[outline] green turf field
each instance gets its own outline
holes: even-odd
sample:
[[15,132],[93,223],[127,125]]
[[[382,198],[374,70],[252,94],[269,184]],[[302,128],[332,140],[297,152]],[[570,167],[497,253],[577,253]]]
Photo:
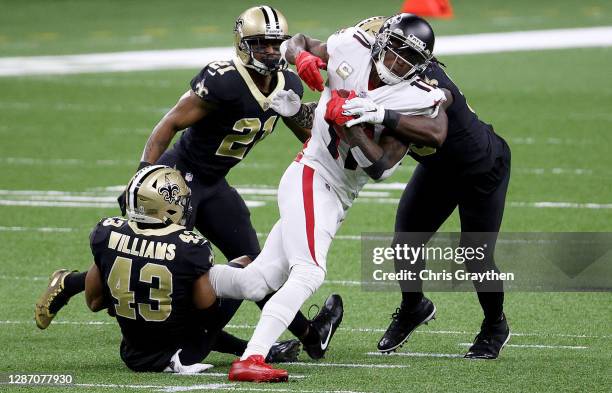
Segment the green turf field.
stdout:
[[[108,392],[173,389],[216,390],[215,384],[223,384],[233,356],[214,354],[206,361],[215,364],[214,374],[197,377],[130,373],[118,357],[119,329],[107,315],[89,313],[82,297],[75,298],[47,331],[38,331],[33,322],[33,306],[51,271],[61,267],[87,269],[91,261],[87,235],[100,217],[118,214],[116,207],[69,207],[5,206],[3,201],[20,200],[29,203],[98,197],[107,204],[133,173],[150,130],[186,89],[197,69],[183,70],[0,78],[0,242],[3,256],[0,267],[0,372],[74,373],[79,390]],[[345,299],[345,319],[324,362],[313,362],[303,353],[299,364],[287,365],[290,375],[304,376],[283,385],[224,385],[216,388],[231,391],[471,392],[475,391],[602,392],[611,390],[612,318],[610,293],[508,293],[505,308],[515,335],[497,362],[473,362],[451,357],[370,356],[398,301],[400,293],[372,293],[346,281],[360,280],[360,241],[350,238],[363,232],[392,231],[398,190],[387,190],[386,204],[367,197],[354,205],[328,256],[328,283],[306,304],[321,303],[330,292],[340,293]],[[513,172],[502,230],[510,232],[548,231],[612,232],[612,113],[611,48],[594,48],[442,57],[450,73],[481,118],[491,123],[511,145]],[[4,0],[0,2],[0,56],[41,55],[230,45],[234,17],[253,2],[128,2],[38,1],[20,2]],[[455,4],[456,19],[433,23],[439,35],[612,25],[612,4],[604,1],[472,1]],[[480,326],[481,314],[473,293],[431,293],[438,308],[438,319],[415,334],[401,352],[453,355],[462,354]],[[286,13],[293,33],[300,30],[321,38],[341,27],[373,14],[387,14],[397,11],[401,2],[282,2],[271,2]],[[230,183],[241,188],[273,188],[301,145],[280,122],[274,133],[261,143],[229,176]],[[279,216],[273,197],[245,193],[245,199],[264,205],[251,209],[256,230],[265,235]],[[255,305],[245,304],[231,323],[231,332],[248,339],[259,314]],[[390,181],[406,183],[415,164],[407,159]],[[537,208],[536,202],[568,202],[573,208]],[[460,229],[455,215],[442,229],[453,231]],[[23,391],[59,391],[54,387],[21,387]],[[306,101],[317,98],[309,91]]]

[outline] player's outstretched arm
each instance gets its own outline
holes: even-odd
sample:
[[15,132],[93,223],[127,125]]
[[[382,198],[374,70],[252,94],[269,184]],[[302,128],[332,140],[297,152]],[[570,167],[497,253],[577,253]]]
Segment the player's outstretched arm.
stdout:
[[203,100],[192,91],[188,91],[182,96],[177,103],[159,122],[155,127],[146,144],[140,162],[155,163],[167,148],[177,132],[191,126],[204,117],[213,109],[212,105]]
[[382,135],[378,144],[366,135],[364,127],[360,125],[355,125],[344,129],[351,148],[351,152],[360,167],[375,181],[382,181],[391,175],[395,170],[407,152],[408,146],[391,135]]
[[100,272],[96,264],[92,264],[92,265],[87,273],[85,283],[85,296],[87,305],[92,312],[97,312],[105,308],[104,301],[103,288],[103,284]]
[[300,33],[299,33],[283,43],[281,47],[281,53],[283,53],[285,59],[291,64],[296,65],[296,59],[300,52],[306,51],[322,60],[326,64],[328,60],[327,46],[325,42],[321,41]]
[[320,73],[319,69],[326,69],[326,65],[328,60],[327,44],[302,34],[297,34],[290,39],[283,42],[280,49],[283,57],[291,64],[295,64],[299,76],[312,90],[323,91],[324,87],[323,78]]
[[295,115],[288,117],[283,117],[283,121],[291,130],[299,140],[303,143],[310,138],[314,119],[314,112],[317,106],[316,102],[307,103],[301,104],[300,108]]

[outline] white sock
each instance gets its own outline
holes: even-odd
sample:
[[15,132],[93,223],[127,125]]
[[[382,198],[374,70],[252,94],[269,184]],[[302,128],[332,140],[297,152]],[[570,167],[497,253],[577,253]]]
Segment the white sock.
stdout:
[[265,358],[273,344],[275,343],[291,322],[304,303],[318,288],[323,282],[325,275],[324,271],[314,264],[310,266],[297,265],[292,268],[287,281],[268,301],[263,308],[261,316],[254,333],[247,346],[247,348],[241,358],[243,360],[252,355],[261,355]]
[[[242,361],[252,355],[261,355],[265,358],[273,345],[286,329],[289,324],[297,312],[278,304],[273,303],[272,300],[276,295],[274,295],[266,304],[263,309],[262,314],[251,339],[248,344],[246,349],[241,358]],[[284,318],[289,317],[289,323]]]

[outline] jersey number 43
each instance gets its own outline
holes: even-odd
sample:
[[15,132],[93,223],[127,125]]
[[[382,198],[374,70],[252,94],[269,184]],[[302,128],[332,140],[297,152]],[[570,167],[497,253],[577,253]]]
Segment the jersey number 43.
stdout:
[[[108,277],[107,283],[112,296],[117,302],[114,306],[117,315],[129,319],[136,319],[136,311],[145,321],[154,321],[159,322],[164,321],[169,317],[172,310],[171,301],[171,297],[173,288],[172,279],[172,274],[166,266],[152,263],[147,263],[141,268],[139,272],[132,272],[132,260],[124,257],[117,257],[114,262]],[[132,278],[132,273],[136,273],[139,281],[151,285],[149,290],[148,297],[151,303],[135,303],[135,292],[130,290],[130,282]],[[157,278],[159,283],[158,288],[153,287],[153,277]]]

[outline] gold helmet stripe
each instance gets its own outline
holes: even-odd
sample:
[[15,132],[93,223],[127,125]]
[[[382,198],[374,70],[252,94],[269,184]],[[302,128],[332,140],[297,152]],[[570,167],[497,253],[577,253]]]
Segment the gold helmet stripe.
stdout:
[[166,167],[162,165],[152,165],[144,168],[135,175],[133,180],[128,186],[128,207],[132,210],[136,210],[137,193],[141,185],[147,177],[158,169]]

